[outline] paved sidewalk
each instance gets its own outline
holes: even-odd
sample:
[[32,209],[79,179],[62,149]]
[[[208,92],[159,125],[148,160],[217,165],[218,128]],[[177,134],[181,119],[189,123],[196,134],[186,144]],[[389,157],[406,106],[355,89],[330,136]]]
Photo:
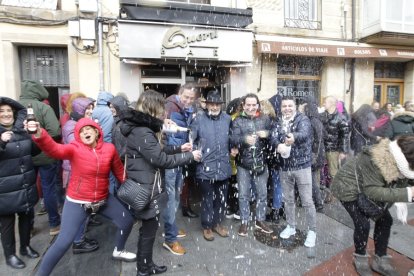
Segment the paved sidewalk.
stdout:
[[[307,258],[308,251],[305,247],[300,246],[290,251],[265,245],[255,238],[254,229],[249,229],[249,236],[245,238],[236,235],[240,223],[235,220],[226,220],[224,224],[230,228],[230,237],[222,238],[216,235],[214,242],[208,242],[203,238],[199,219],[192,219],[184,218],[178,213],[178,225],[187,231],[188,236],[180,240],[189,253],[182,256],[176,256],[170,253],[162,247],[162,237],[163,227],[160,228],[154,247],[154,261],[158,264],[168,265],[168,271],[163,275],[297,275],[356,275],[351,262],[353,249],[352,234],[352,222],[347,214],[340,204],[337,202],[326,207],[326,214],[317,214],[317,244],[314,258]],[[136,275],[135,263],[122,263],[111,259],[113,247],[113,235],[116,229],[110,222],[99,216],[105,225],[89,228],[88,237],[97,239],[100,244],[99,250],[88,254],[75,255],[69,250],[51,275]],[[392,236],[390,242],[391,253],[398,257],[401,275],[406,275],[407,271],[414,266],[414,248],[412,244],[414,240],[414,227],[410,225],[402,225],[395,221],[392,231]],[[47,220],[47,215],[36,217],[36,227],[39,231],[32,239],[32,246],[43,254],[52,240],[48,233]],[[29,275],[34,272],[40,259],[32,260],[22,257],[28,266],[25,270],[14,270],[6,266],[3,254],[0,254],[0,275]],[[138,234],[139,222],[134,228],[127,242],[127,249],[135,252]],[[304,229],[303,220],[305,216],[303,209],[297,208],[298,229]],[[409,207],[409,218],[414,220],[414,206]],[[284,227],[273,225],[275,229]]]

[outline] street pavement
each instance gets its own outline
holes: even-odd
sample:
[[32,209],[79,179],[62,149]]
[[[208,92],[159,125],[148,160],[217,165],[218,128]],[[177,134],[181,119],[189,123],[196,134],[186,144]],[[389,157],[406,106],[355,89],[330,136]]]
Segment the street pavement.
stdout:
[[[288,246],[279,246],[284,243],[273,242],[278,239],[277,235],[264,235],[254,230],[254,223],[250,227],[248,237],[239,237],[237,233],[240,222],[233,219],[226,219],[224,223],[230,229],[230,237],[224,238],[215,235],[215,240],[210,242],[203,239],[199,218],[194,219],[184,218],[178,211],[177,218],[178,226],[187,231],[187,236],[180,241],[187,250],[187,254],[183,256],[176,256],[162,248],[163,236],[162,238],[163,226],[159,229],[154,247],[154,260],[156,264],[168,266],[168,271],[164,275],[269,275],[356,275],[352,262],[353,243],[352,239],[353,231],[353,225],[351,219],[343,208],[338,202],[326,205],[325,214],[317,213],[317,245],[312,252],[303,246],[304,232],[298,234],[298,239]],[[95,252],[86,254],[74,255],[70,249],[59,263],[52,274],[61,276],[68,275],[136,275],[135,263],[124,263],[112,260],[113,239],[116,228],[105,218],[97,216],[105,224],[90,229],[86,236],[99,240],[100,248]],[[409,224],[405,226],[395,220],[393,227],[389,247],[389,252],[397,263],[400,275],[406,275],[409,270],[414,267],[414,226],[414,206],[409,206]],[[43,254],[54,239],[48,235],[47,215],[37,216],[35,224],[36,232],[31,242],[31,246]],[[15,270],[8,267],[5,263],[3,253],[0,257],[0,275],[34,275],[41,259],[32,260],[22,257],[28,267],[22,270]],[[127,243],[127,250],[135,252],[138,236],[139,222],[136,222]],[[305,230],[304,220],[306,214],[302,208],[297,208],[298,230]],[[282,220],[279,225],[271,225],[276,232],[282,230],[286,222]],[[373,244],[371,239],[369,243],[369,253],[373,256]],[[195,205],[193,209],[199,212],[199,206]]]

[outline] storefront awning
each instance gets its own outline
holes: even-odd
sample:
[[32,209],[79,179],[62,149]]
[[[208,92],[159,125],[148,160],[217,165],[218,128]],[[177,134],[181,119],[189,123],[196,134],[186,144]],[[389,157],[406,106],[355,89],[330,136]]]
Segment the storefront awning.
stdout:
[[323,56],[332,57],[355,58],[387,58],[411,60],[414,59],[414,50],[405,48],[383,48],[367,44],[351,42],[345,42],[325,40],[309,39],[264,35],[256,35],[257,47],[259,53],[273,53],[294,55],[307,56]]

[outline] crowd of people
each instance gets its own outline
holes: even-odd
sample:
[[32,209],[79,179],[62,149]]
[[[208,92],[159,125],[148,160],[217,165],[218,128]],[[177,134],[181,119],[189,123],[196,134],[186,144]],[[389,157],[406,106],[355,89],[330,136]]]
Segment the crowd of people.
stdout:
[[[298,203],[306,212],[305,247],[313,248],[317,243],[317,212],[324,213],[324,205],[338,199],[354,221],[354,264],[359,275],[371,275],[366,249],[371,217],[363,209],[359,201],[361,192],[375,202],[386,203],[380,216],[375,218],[375,253],[372,269],[384,275],[395,275],[395,270],[386,252],[392,221],[388,208],[395,202],[411,202],[414,194],[411,184],[414,176],[414,105],[411,101],[396,109],[390,103],[381,108],[377,102],[361,105],[353,114],[348,114],[343,103],[332,96],[324,97],[322,110],[313,96],[301,98],[277,94],[261,102],[256,94],[250,93],[231,101],[225,110],[220,92],[214,89],[200,92],[191,84],[183,84],[177,93],[165,99],[162,94],[152,90],[143,91],[133,107],[123,95],[114,96],[108,92],[100,92],[96,101],[78,92],[61,97],[61,104],[65,111],[59,120],[49,105],[43,101],[48,98],[48,91],[35,81],[23,81],[20,101],[0,96],[0,213],[1,239],[7,265],[17,269],[25,268],[25,262],[16,255],[14,226],[16,213],[19,219],[20,255],[31,258],[39,258],[39,253],[30,246],[30,236],[34,229],[34,208],[41,195],[48,217],[50,235],[58,235],[40,263],[37,275],[49,275],[71,245],[74,254],[93,252],[99,248],[99,241],[85,236],[88,225],[101,225],[95,213],[109,218],[117,227],[114,242],[113,259],[137,263],[137,276],[164,273],[168,267],[153,263],[153,247],[159,225],[162,220],[165,242],[161,245],[174,255],[182,255],[187,252],[178,239],[186,237],[186,232],[177,225],[176,214],[181,204],[183,215],[193,218],[199,217],[191,208],[192,192],[197,189],[201,195],[200,222],[204,240],[213,241],[216,235],[225,238],[230,234],[223,222],[226,217],[241,220],[237,234],[242,237],[249,236],[250,222],[256,230],[268,234],[274,232],[270,224],[286,220],[286,227],[279,235],[282,240],[296,235],[296,207]],[[163,210],[156,212],[149,205],[139,211],[132,210],[117,198],[117,191],[127,178],[144,185],[154,186],[159,184],[168,196]],[[124,250],[135,219],[142,222],[138,235],[137,254]],[[37,121],[26,121],[26,107],[30,104]],[[37,174],[41,180],[37,190]],[[26,131],[35,128],[31,135]],[[158,173],[162,180],[157,184]]]

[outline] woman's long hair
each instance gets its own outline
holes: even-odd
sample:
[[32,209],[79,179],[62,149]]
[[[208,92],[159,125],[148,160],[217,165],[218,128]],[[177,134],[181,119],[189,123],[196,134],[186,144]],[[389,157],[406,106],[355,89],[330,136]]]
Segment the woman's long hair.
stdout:
[[150,89],[143,92],[142,92],[137,101],[136,108],[135,107],[136,110],[149,115],[153,117],[155,117],[162,120],[165,114],[165,100],[161,93],[158,92]]

